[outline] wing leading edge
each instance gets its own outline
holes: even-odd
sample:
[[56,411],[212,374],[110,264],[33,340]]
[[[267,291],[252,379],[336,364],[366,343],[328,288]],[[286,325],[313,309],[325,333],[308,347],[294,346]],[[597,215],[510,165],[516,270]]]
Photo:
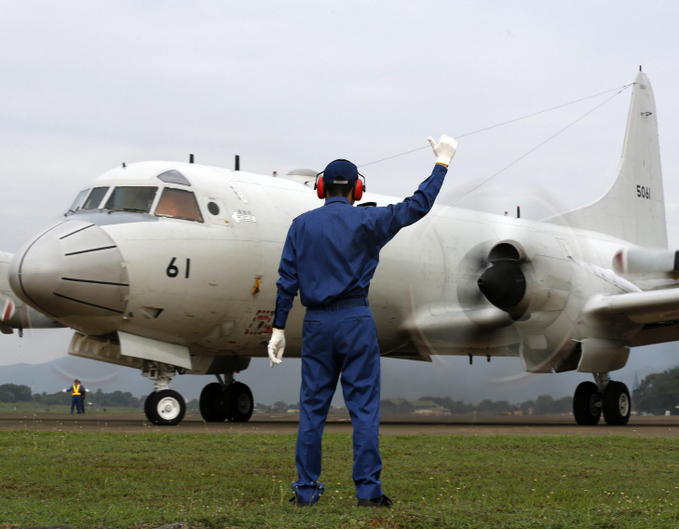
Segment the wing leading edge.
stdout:
[[679,288],[628,293],[615,295],[593,297],[585,308],[585,314],[599,321],[615,323],[628,323],[635,326],[642,325],[640,331],[633,336],[629,345],[633,347],[679,340]]

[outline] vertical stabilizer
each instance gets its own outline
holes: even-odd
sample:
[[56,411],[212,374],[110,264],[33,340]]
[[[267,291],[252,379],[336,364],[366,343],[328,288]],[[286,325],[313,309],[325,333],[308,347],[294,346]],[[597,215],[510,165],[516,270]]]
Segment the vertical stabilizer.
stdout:
[[544,221],[605,233],[644,247],[667,248],[667,232],[655,102],[650,82],[641,70],[635,78],[621,160],[616,180],[606,194],[593,204],[550,218]]

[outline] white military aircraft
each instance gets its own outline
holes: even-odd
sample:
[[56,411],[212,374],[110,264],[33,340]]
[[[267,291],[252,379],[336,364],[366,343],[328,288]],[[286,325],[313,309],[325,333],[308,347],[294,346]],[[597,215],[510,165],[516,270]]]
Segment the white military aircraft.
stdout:
[[[315,172],[301,171],[279,178],[178,162],[147,162],[120,166],[100,176],[78,195],[63,220],[31,240],[14,256],[0,255],[16,300],[6,286],[0,330],[22,329],[32,309],[33,327],[61,325],[75,329],[68,354],[136,368],[154,382],[154,390],[145,402],[146,416],[155,424],[172,425],[181,422],[186,408],[183,397],[170,387],[175,374],[213,374],[219,380],[205,386],[200,397],[200,410],[205,421],[248,421],[254,409],[249,387],[234,380],[233,373],[246,369],[252,357],[265,357],[274,308],[278,262],[291,219],[320,204],[313,189]],[[627,386],[609,379],[609,373],[625,367],[631,347],[679,340],[679,254],[668,250],[655,104],[648,78],[640,71],[635,80],[621,162],[615,183],[601,199],[591,205],[537,222],[436,205],[424,220],[402,231],[384,250],[369,294],[383,356],[429,361],[431,355],[517,356],[528,373],[579,371],[593,374],[594,382],[582,382],[574,393],[573,410],[579,424],[597,424],[602,413],[608,424],[627,424],[632,404]],[[286,356],[300,355],[303,307],[295,306],[288,319]],[[364,207],[390,204],[400,199],[376,195]]]

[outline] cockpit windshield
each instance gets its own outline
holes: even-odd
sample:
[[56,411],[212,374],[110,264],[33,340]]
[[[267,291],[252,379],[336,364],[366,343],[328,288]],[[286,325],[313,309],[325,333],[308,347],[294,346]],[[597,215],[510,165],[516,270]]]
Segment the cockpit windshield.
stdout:
[[203,222],[203,218],[193,192],[171,188],[166,188],[162,194],[155,212],[156,216],[169,217],[200,222]]
[[91,192],[82,206],[82,209],[89,210],[98,208],[102,200],[107,192],[109,188],[107,187],[94,187]]
[[[152,186],[117,186],[109,193],[110,187],[103,186],[84,190],[79,193],[70,208],[67,214],[88,210],[102,209],[112,211],[120,211],[149,214],[158,191],[158,187]],[[191,191],[174,188],[164,188],[155,210],[155,215],[159,217],[167,217],[198,222],[204,222],[195,194]]]
[[67,214],[73,213],[81,209],[89,210],[98,208],[102,200],[106,194],[109,188],[107,187],[94,187],[96,188],[83,190],[79,193],[69,209]]
[[77,197],[75,199],[68,210],[67,214],[72,213],[78,210],[81,206],[85,198],[90,190],[86,189],[78,193]]
[[116,187],[105,204],[104,209],[119,211],[123,211],[145,213],[149,213],[152,204],[158,188],[156,187],[132,187],[123,186]]

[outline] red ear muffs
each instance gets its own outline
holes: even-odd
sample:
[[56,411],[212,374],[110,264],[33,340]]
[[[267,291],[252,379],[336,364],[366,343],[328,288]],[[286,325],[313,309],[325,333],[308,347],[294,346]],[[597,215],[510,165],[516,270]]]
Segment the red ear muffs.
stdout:
[[317,177],[315,187],[319,199],[325,199],[324,181],[322,175],[318,176]]
[[[317,197],[320,199],[325,199],[324,180],[322,174],[317,176],[314,188],[317,192]],[[358,178],[355,183],[354,188],[354,199],[357,201],[361,200],[365,187],[362,179]]]
[[361,200],[363,193],[363,181],[359,178],[357,178],[354,188],[354,199],[357,201]]

